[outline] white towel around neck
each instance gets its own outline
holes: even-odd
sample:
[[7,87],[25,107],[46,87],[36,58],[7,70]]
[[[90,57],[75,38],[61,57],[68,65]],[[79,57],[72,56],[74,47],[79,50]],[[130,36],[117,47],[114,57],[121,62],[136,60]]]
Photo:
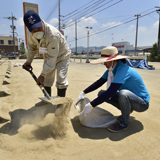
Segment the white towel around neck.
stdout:
[[113,67],[113,60],[112,63],[109,69],[108,76],[107,84],[106,88],[108,89],[110,86],[114,78],[114,76],[113,72],[112,72],[115,66],[117,62],[116,62]]

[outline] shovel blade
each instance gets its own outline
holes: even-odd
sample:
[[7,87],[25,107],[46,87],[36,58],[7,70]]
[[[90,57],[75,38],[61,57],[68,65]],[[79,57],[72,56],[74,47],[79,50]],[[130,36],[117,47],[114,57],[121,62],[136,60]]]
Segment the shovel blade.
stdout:
[[52,99],[54,99],[58,97],[59,96],[52,96],[51,99],[49,99],[46,97],[39,97],[39,100],[40,98],[43,102],[48,103],[52,103],[51,100]]

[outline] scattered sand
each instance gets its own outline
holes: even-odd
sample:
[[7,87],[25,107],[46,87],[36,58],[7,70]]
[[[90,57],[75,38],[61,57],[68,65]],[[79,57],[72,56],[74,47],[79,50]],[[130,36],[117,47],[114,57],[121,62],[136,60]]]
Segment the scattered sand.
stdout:
[[[104,160],[108,159],[117,160],[152,160],[150,159],[159,160],[160,158],[160,148],[159,144],[160,138],[160,106],[159,108],[160,100],[159,92],[160,88],[160,63],[149,63],[152,65],[156,64],[156,70],[151,71],[140,69],[136,69],[142,76],[151,96],[150,107],[146,112],[142,113],[133,112],[130,117],[129,126],[127,130],[117,133],[112,133],[105,129],[95,129],[82,126],[79,121],[78,114],[74,107],[74,105],[78,98],[80,92],[96,80],[104,73],[105,69],[103,65],[92,65],[84,63],[80,63],[80,60],[72,61],[70,65],[68,77],[69,87],[67,90],[67,97],[54,100],[50,103],[37,105],[40,101],[39,97],[43,97],[43,94],[32,78],[29,73],[24,70],[20,67],[13,67],[14,62],[23,64],[24,60],[10,60],[11,64],[7,61],[0,66],[0,86],[1,88],[5,77],[8,66],[10,66],[11,73],[10,75],[11,83],[6,85],[12,94],[0,98],[4,102],[10,105],[10,116],[12,120],[0,124],[0,160],[48,160],[95,160],[99,159]],[[116,116],[120,115],[120,111],[110,105],[104,103],[98,107],[101,107],[107,110]],[[33,72],[38,76],[42,68],[42,60],[35,60],[33,64]],[[86,95],[91,101],[97,96],[98,90]],[[55,97],[57,91],[54,84],[52,91]],[[105,89],[105,85],[100,88]]]

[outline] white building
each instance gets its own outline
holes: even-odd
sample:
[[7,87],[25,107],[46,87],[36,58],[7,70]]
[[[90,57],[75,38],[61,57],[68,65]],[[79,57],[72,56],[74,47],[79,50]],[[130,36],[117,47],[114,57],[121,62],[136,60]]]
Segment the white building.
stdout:
[[[120,42],[112,43],[112,46],[115,46],[118,50],[119,53],[123,55],[128,55],[132,56],[135,55],[135,48],[132,44],[131,46],[130,43],[126,41],[122,41],[124,42]],[[137,47],[136,55],[142,54],[145,55],[147,51],[147,55],[149,51],[150,53],[150,51],[152,47],[153,46],[144,46],[142,47]]]
[[[14,46],[13,37],[9,36],[0,36],[0,54],[4,55],[9,53],[10,52],[14,52]],[[18,39],[19,38],[15,37],[15,50],[18,54]]]

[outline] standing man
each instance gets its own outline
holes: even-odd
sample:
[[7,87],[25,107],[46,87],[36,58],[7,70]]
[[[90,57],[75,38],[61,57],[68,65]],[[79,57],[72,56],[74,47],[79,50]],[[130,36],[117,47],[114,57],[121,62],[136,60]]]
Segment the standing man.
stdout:
[[50,96],[51,96],[51,86],[53,85],[55,78],[55,73],[57,70],[57,76],[56,74],[57,79],[56,83],[57,91],[57,96],[64,97],[65,97],[67,86],[68,88],[67,74],[70,61],[70,57],[71,51],[68,46],[64,37],[57,29],[49,24],[48,24],[42,20],[41,19],[37,13],[33,11],[29,11],[24,14],[24,15],[23,19],[26,26],[30,32],[31,33],[27,41],[28,47],[27,56],[27,60],[24,64],[24,65],[27,69],[31,69],[31,64],[35,55],[36,55],[38,51],[41,53],[43,53],[44,61],[42,70],[38,78],[37,83],[38,84],[42,84]]

